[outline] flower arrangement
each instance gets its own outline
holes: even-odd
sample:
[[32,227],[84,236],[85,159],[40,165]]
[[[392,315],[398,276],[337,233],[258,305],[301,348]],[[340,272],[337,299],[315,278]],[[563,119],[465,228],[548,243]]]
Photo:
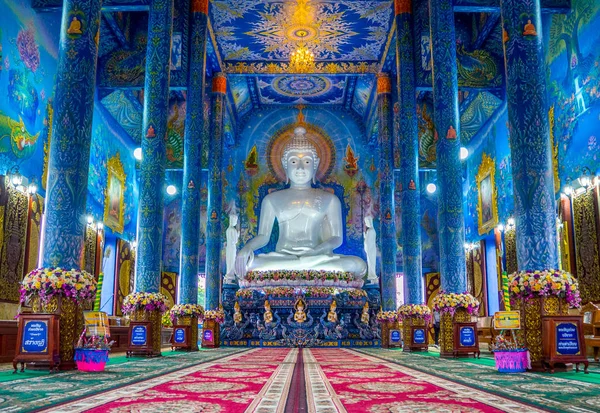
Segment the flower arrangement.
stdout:
[[395,322],[399,320],[397,311],[385,311],[380,310],[377,314],[376,317],[376,321],[379,323],[389,322],[387,321]]
[[236,297],[239,298],[249,299],[252,298],[253,294],[253,290],[251,289],[245,289],[243,288],[236,291]]
[[469,314],[473,315],[478,313],[480,303],[474,296],[467,292],[461,293],[445,293],[444,291],[440,291],[440,293],[434,298],[433,302],[434,310],[442,313],[446,312],[453,315],[458,308],[465,308]]
[[365,291],[361,289],[348,289],[350,290],[341,291],[339,292],[348,292],[349,297],[353,299],[359,299],[363,297],[366,297],[367,295],[366,291]]
[[265,281],[276,281],[280,280],[293,281],[342,281],[349,282],[354,280],[353,274],[349,272],[334,271],[304,270],[278,270],[274,271],[249,271],[244,278],[245,280],[250,282]]
[[204,320],[213,320],[220,324],[222,324],[224,321],[225,316],[223,308],[220,305],[219,309],[215,310],[208,310],[204,312]]
[[299,289],[296,289],[292,287],[274,287],[272,288],[266,288],[263,290],[266,295],[273,297],[292,297],[297,294],[299,293]]
[[170,314],[169,312],[165,312],[162,316],[161,319],[161,323],[163,327],[168,328],[172,328],[173,326],[173,322],[171,319]]
[[541,296],[556,296],[565,298],[571,308],[578,308],[582,305],[577,281],[570,273],[560,270],[545,270],[543,271],[521,271],[513,273],[509,275],[509,289],[510,293],[513,298],[521,298],[527,300],[534,297]]
[[305,297],[316,298],[326,298],[335,294],[336,290],[332,287],[307,287],[304,293]]
[[86,329],[84,329],[77,342],[75,349],[98,350],[109,350],[115,342],[114,340],[109,340],[108,336],[93,335],[89,337],[86,336]]
[[175,319],[181,317],[196,317],[200,320],[203,320],[204,310],[202,306],[197,304],[176,304],[169,310],[169,314],[172,322],[175,322]]
[[25,302],[35,295],[39,296],[42,302],[46,302],[55,296],[60,296],[68,298],[76,302],[94,299],[96,290],[96,281],[93,275],[85,271],[76,269],[67,270],[60,268],[38,268],[27,274],[22,281],[20,290],[21,302]]
[[490,346],[491,351],[495,352],[498,351],[522,351],[526,349],[519,346],[516,340],[509,337],[505,337],[504,335],[500,334],[495,337],[494,342]]
[[411,317],[418,317],[423,319],[428,322],[432,320],[432,314],[430,309],[427,305],[419,304],[404,304],[398,308],[398,314],[400,319]]
[[122,308],[123,314],[130,314],[137,310],[148,311],[159,311],[162,313],[166,312],[168,308],[167,305],[168,301],[167,297],[160,293],[134,292],[125,297]]

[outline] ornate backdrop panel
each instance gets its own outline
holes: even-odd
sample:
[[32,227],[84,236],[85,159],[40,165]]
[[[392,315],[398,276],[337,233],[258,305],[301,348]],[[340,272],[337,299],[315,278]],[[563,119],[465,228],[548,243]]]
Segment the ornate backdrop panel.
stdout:
[[135,264],[135,256],[133,251],[132,251],[130,243],[121,239],[117,239],[117,259],[115,271],[115,283],[114,304],[115,302],[114,314],[118,316],[122,316],[122,311],[121,309],[125,296],[132,292],[134,284],[133,281]]
[[27,230],[27,238],[25,262],[25,274],[38,267],[38,260],[40,249],[41,225],[43,216],[44,200],[40,195],[36,194],[30,198],[29,207],[29,220]]
[[96,275],[96,261],[97,263],[96,255],[98,251],[98,236],[97,231],[94,225],[87,225],[86,228],[84,242],[84,251],[82,267],[88,272],[92,274]]
[[514,227],[506,230],[505,233],[505,243],[506,265],[506,270],[508,274],[515,273],[518,269],[517,257],[516,242],[516,231]]
[[585,303],[591,301],[596,301],[600,300],[600,270],[598,248],[598,193],[597,188],[576,197],[573,201],[577,271],[577,275],[579,283],[582,301]]
[[176,303],[177,295],[177,273],[173,272],[169,272],[163,271],[161,277],[161,281],[160,292],[168,298],[169,302],[168,306],[171,307]]
[[28,200],[28,196],[18,191],[9,185],[5,177],[0,177],[0,301],[9,302],[18,302],[20,297],[19,290],[19,284],[24,275],[25,249],[27,229],[28,208],[29,204]]
[[485,254],[486,242],[482,239],[478,248],[472,250],[473,270],[473,289],[471,292],[480,302],[479,316],[487,316],[487,285],[486,281],[487,275]]

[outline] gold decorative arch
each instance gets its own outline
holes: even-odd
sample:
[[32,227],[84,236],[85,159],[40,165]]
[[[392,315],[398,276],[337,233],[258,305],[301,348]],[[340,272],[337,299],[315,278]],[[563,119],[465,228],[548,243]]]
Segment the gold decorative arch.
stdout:
[[477,208],[478,214],[478,229],[479,235],[485,234],[496,226],[498,222],[497,197],[497,191],[495,183],[495,161],[484,152],[482,156],[482,161],[476,176],[478,193],[478,204]]
[[118,151],[115,156],[108,159],[107,166],[108,175],[107,178],[107,187],[105,192],[104,215],[104,224],[117,233],[122,233],[124,228],[124,203],[126,175],[120,158],[120,154]]

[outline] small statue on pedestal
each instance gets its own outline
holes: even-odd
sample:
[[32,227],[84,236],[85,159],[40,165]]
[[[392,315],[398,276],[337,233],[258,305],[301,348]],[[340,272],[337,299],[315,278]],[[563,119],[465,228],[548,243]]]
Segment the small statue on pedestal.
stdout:
[[234,312],[233,319],[236,324],[237,324],[242,322],[242,314],[240,308],[239,302],[236,301],[234,307]]
[[370,215],[366,215],[364,219],[366,229],[363,234],[364,238],[364,249],[366,254],[367,260],[367,269],[368,279],[371,283],[375,284],[377,283],[376,264],[376,255],[377,251],[376,244],[376,232],[373,226],[373,217]]
[[365,302],[365,303],[362,310],[361,318],[361,322],[368,325],[370,320],[369,311],[369,306],[368,302]]
[[330,306],[329,312],[328,313],[327,318],[329,322],[335,323],[338,321],[338,317],[336,311],[336,309],[337,305],[335,300],[333,300]]
[[263,318],[263,319],[266,325],[267,324],[273,322],[273,315],[272,313],[270,304],[268,300],[265,300],[264,306],[265,312]]
[[295,305],[294,321],[298,323],[302,323],[306,321],[307,316],[304,310],[305,308],[305,304],[303,299],[302,298],[298,298]]

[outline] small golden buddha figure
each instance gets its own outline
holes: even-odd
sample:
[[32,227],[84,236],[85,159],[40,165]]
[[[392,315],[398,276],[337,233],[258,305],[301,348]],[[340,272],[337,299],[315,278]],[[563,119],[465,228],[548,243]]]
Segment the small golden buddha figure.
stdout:
[[265,310],[265,312],[263,318],[264,322],[267,323],[271,323],[273,320],[273,315],[272,313],[270,304],[268,300],[265,300],[264,306]]
[[155,131],[152,125],[151,124],[148,128],[146,137],[149,138],[153,138],[157,135],[155,135]]
[[305,306],[305,304],[301,297],[296,302],[295,306],[295,310],[294,319],[297,323],[301,323],[305,322],[307,317],[305,311],[304,312]]
[[240,306],[238,302],[236,300],[234,307],[234,312],[233,319],[236,324],[242,322],[242,314],[240,310]]
[[503,31],[503,43],[504,43],[508,42],[509,38],[508,32],[503,27],[502,33]]
[[531,20],[528,20],[528,22],[524,27],[523,35],[526,36],[537,36],[537,32],[534,24],[532,24]]
[[75,34],[82,34],[82,32],[81,27],[82,27],[81,23],[77,18],[77,16],[73,16],[73,17],[68,29],[67,28],[67,33],[72,35]]
[[409,189],[412,190],[416,190],[416,185],[414,181],[414,180],[411,179],[409,183]]
[[369,312],[369,306],[368,302],[365,302],[365,304],[363,307],[361,317],[361,322],[364,324],[369,324],[370,319]]
[[449,140],[453,140],[457,138],[457,134],[455,129],[454,129],[452,125],[450,125],[447,133],[446,138]]
[[330,308],[327,317],[328,321],[334,323],[338,321],[336,310],[337,305],[335,300],[333,300],[330,306]]

